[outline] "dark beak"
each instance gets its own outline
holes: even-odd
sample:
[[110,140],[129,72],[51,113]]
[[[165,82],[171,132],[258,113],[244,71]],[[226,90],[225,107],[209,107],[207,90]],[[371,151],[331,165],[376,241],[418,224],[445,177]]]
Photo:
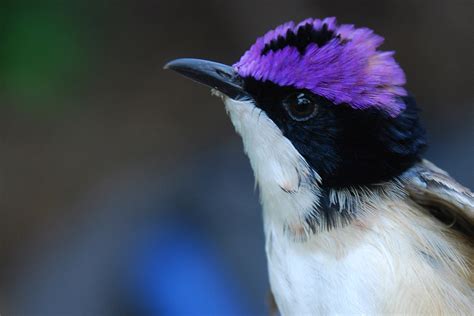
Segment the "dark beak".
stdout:
[[182,58],[171,61],[164,66],[164,69],[171,69],[197,82],[215,89],[221,92],[231,98],[238,100],[248,98],[249,94],[244,91],[242,78],[236,73],[234,69],[230,66],[210,61],[190,58]]

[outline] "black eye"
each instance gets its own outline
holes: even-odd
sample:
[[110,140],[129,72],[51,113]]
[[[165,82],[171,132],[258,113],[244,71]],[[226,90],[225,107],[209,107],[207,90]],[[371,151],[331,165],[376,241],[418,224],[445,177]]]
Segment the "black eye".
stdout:
[[283,104],[291,118],[297,121],[304,121],[309,119],[315,116],[317,112],[317,105],[315,101],[311,95],[300,92],[301,93],[295,93],[290,95],[284,99]]

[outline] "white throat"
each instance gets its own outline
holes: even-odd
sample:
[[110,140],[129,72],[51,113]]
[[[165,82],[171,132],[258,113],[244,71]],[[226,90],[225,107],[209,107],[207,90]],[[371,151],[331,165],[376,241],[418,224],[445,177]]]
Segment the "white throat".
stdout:
[[245,151],[249,158],[260,192],[260,197],[265,219],[266,224],[279,226],[291,235],[303,237],[311,233],[309,226],[305,224],[305,219],[318,205],[320,192],[318,184],[320,180],[319,175],[314,172],[288,139],[283,135],[281,131],[269,117],[251,101],[238,101],[224,97],[226,109],[236,130],[242,137]]

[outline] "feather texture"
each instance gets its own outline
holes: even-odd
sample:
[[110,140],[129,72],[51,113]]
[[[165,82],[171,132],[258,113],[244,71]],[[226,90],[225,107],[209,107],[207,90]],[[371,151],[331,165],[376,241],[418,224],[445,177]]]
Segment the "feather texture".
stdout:
[[474,195],[468,188],[464,187],[450,177],[448,173],[437,167],[431,162],[425,160],[408,171],[404,176],[406,188],[411,198],[417,203],[428,208],[436,216],[454,227],[458,227],[472,239],[474,236]]
[[299,89],[306,89],[326,98],[337,104],[346,103],[357,109],[365,109],[374,107],[385,111],[394,117],[406,108],[400,97],[408,95],[404,87],[405,81],[405,74],[393,57],[394,52],[379,51],[378,48],[385,39],[367,28],[356,28],[352,25],[338,25],[334,17],[323,19],[307,19],[297,24],[293,22],[285,23],[270,31],[256,41],[234,66],[238,73],[243,77],[251,77],[260,81],[270,81],[281,86],[292,86]]

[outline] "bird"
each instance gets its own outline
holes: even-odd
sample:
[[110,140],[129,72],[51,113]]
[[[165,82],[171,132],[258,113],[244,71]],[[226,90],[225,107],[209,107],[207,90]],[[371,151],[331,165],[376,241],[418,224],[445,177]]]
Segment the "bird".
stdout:
[[222,99],[233,126],[240,136],[254,174],[262,208],[268,272],[271,291],[280,315],[389,314],[425,314],[472,315],[474,311],[474,194],[446,172],[424,158],[427,145],[426,135],[414,97],[405,89],[406,77],[393,52],[379,49],[385,39],[368,28],[338,23],[335,17],[309,18],[297,23],[292,21],[282,24],[263,35],[232,65],[192,58],[181,58],[170,61],[165,67],[211,88],[212,94]]

